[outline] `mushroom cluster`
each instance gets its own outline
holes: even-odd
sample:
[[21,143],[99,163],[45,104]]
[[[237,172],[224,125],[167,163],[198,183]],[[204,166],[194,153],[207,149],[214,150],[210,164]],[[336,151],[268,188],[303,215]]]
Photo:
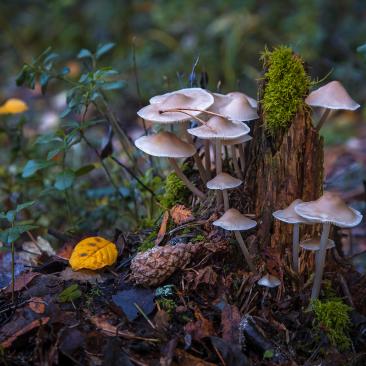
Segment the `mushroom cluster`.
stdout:
[[[342,228],[350,228],[358,225],[362,220],[362,216],[360,212],[348,206],[337,194],[330,192],[325,192],[321,197],[314,201],[304,202],[299,199],[294,201],[285,209],[274,212],[273,215],[278,220],[294,225],[293,246],[293,267],[294,271],[298,272],[299,246],[305,250],[315,251],[315,274],[311,297],[311,301],[317,299],[319,296],[325,263],[326,253],[327,249],[332,249],[335,245],[333,240],[329,239],[330,229],[332,225]],[[312,238],[300,241],[299,224],[305,224],[309,225],[321,223],[323,227],[322,233],[320,238]]]

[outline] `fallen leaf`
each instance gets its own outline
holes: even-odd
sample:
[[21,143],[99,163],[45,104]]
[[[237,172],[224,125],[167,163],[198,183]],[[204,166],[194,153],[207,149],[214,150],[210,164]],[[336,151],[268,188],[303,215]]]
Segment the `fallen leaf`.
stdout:
[[130,322],[136,319],[140,313],[135,305],[136,304],[143,310],[146,315],[148,315],[155,309],[155,305],[154,301],[155,291],[148,289],[134,288],[130,290],[119,291],[114,295],[112,297],[113,302],[121,309]]
[[56,254],[56,253],[49,242],[41,236],[38,236],[36,242],[32,241],[23,242],[22,247],[23,251],[19,252],[19,256],[22,262],[26,264],[37,265],[39,257],[43,254],[45,254],[48,256],[52,256]]
[[88,237],[79,242],[75,247],[70,258],[69,262],[73,270],[87,269],[91,269],[93,270],[98,269],[114,264],[118,256],[118,252],[117,248],[115,244],[101,237]]
[[67,260],[69,260],[74,249],[74,247],[71,243],[67,243],[61,247],[57,252],[56,255],[61,258]]
[[61,278],[66,281],[72,280],[74,281],[87,282],[93,284],[100,283],[104,281],[101,274],[97,272],[90,270],[84,269],[76,271],[73,271],[70,267],[66,267],[61,273],[60,271],[60,278]]
[[165,211],[159,231],[157,237],[155,241],[155,244],[158,246],[162,241],[163,240],[166,233],[168,221],[169,219],[169,211]]
[[205,318],[203,316],[199,310],[195,310],[195,315],[197,320],[196,321],[192,321],[186,324],[184,328],[185,332],[190,334],[193,340],[197,340],[198,341],[202,339],[202,338],[209,337],[215,334],[214,327],[212,323],[212,322]]
[[212,266],[207,266],[197,271],[199,272],[197,274],[195,277],[194,285],[194,289],[196,289],[197,288],[199,284],[206,284],[210,286],[212,286],[216,284],[217,278],[217,273],[213,270]]
[[177,361],[178,361],[177,365],[184,366],[217,366],[217,364],[210,363],[190,354],[187,352],[181,349],[176,349],[175,352],[175,356],[177,357]]
[[[21,290],[29,284],[33,279],[39,275],[40,275],[40,273],[34,272],[25,272],[16,277],[14,284],[14,291],[19,291]],[[11,293],[12,291],[12,285],[10,284],[5,290],[6,293]]]
[[1,343],[1,347],[5,348],[9,348],[16,339],[20,336],[25,334],[33,329],[34,329],[40,326],[47,324],[50,318],[49,317],[45,317],[43,318],[34,320],[21,329],[15,333],[10,337]]
[[45,311],[46,307],[43,299],[39,297],[34,297],[32,298],[31,298],[29,303],[28,305],[31,310],[38,314],[43,314]]
[[170,210],[170,214],[175,224],[180,225],[188,222],[193,220],[194,218],[191,210],[187,208],[183,205],[176,205]]
[[236,306],[232,305],[226,304],[223,309],[221,315],[222,338],[227,342],[233,344],[239,344],[239,326],[241,318],[240,312]]
[[213,346],[218,353],[220,353],[221,358],[225,361],[225,366],[248,366],[251,364],[246,356],[242,353],[241,348],[239,344],[231,344],[230,342],[226,342],[222,338],[212,336],[210,339]]

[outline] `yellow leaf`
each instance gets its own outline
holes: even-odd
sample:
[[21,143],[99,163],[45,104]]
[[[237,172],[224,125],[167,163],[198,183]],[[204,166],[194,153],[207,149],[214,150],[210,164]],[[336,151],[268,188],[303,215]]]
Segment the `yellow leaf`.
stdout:
[[88,237],[79,242],[75,247],[71,255],[69,262],[73,270],[86,269],[90,269],[94,270],[102,268],[106,266],[111,265],[117,260],[118,252],[117,248],[115,244],[101,237]]
[[27,104],[23,101],[19,99],[13,98],[6,100],[6,102],[1,106],[0,107],[0,114],[17,114],[22,113],[28,110],[28,108]]
[[183,205],[175,205],[170,211],[170,213],[175,224],[180,225],[188,222],[193,220],[194,218],[191,210],[187,208]]

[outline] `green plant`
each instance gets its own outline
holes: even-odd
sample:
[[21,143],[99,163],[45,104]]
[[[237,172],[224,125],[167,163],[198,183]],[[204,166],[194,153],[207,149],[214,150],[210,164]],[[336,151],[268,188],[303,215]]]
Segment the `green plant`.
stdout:
[[157,300],[156,300],[160,307],[164,310],[170,315],[172,314],[177,306],[177,305],[173,299],[161,298]]
[[81,297],[82,295],[82,293],[80,289],[79,288],[78,284],[72,284],[63,290],[58,296],[58,301],[62,303],[69,302],[73,303],[73,301]]
[[[172,172],[167,176],[165,184],[165,192],[161,200],[161,204],[168,209],[172,207],[177,204],[184,204],[185,200],[189,194],[189,191],[180,178],[175,174],[177,173]],[[185,169],[185,165],[182,168],[183,172]]]
[[337,298],[332,298],[334,299],[324,301],[316,300],[312,302],[312,306],[315,316],[315,327],[318,332],[322,331],[326,334],[331,344],[339,348],[339,350],[347,350],[352,345],[348,333],[351,323],[349,315],[352,308],[343,303],[341,299]]
[[5,212],[0,212],[0,219],[7,221],[8,226],[6,229],[2,229],[0,233],[0,241],[6,244],[11,245],[12,263],[12,301],[14,302],[15,267],[15,242],[23,233],[38,227],[33,224],[29,220],[25,221],[16,221],[19,213],[23,210],[31,206],[36,202],[32,201],[30,202],[26,202],[22,204],[18,204],[13,210],[9,210]]
[[275,135],[278,130],[288,128],[289,124],[296,113],[305,106],[304,99],[308,92],[311,82],[304,67],[304,62],[299,55],[294,54],[291,48],[284,46],[280,46],[270,51],[266,48],[262,54],[261,59],[266,70],[264,75],[265,85],[265,89],[262,102],[264,116],[265,128],[270,135]]

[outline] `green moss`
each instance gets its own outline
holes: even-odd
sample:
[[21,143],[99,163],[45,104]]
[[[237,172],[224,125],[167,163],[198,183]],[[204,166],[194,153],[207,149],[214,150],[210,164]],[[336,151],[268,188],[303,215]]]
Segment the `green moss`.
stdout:
[[203,241],[205,240],[205,236],[203,234],[198,234],[194,239],[193,237],[192,242],[198,242]]
[[[184,204],[189,194],[189,191],[180,178],[173,172],[168,175],[166,179],[165,188],[165,192],[161,201],[161,204],[168,209],[172,207],[177,204]],[[184,166],[182,169],[184,170]]]
[[139,246],[137,250],[140,252],[144,252],[154,247],[155,245],[155,240],[157,236],[157,231],[156,229],[151,232]]
[[270,135],[275,135],[278,130],[288,128],[292,119],[299,109],[304,107],[304,99],[308,93],[311,81],[305,70],[303,61],[298,55],[294,54],[291,48],[284,46],[280,46],[270,51],[267,48],[262,54],[261,59],[266,71],[264,76],[265,80],[265,90],[262,101],[262,105],[264,117],[265,128]]
[[351,342],[348,333],[351,323],[349,313],[351,311],[351,307],[343,303],[341,299],[337,298],[325,301],[315,300],[312,304],[313,310],[315,314],[315,327],[318,332],[323,331],[327,336],[331,344],[342,351],[350,348]]
[[173,314],[174,311],[177,306],[177,305],[174,300],[165,298],[161,298],[157,300],[156,300],[160,307],[164,310],[170,315]]

